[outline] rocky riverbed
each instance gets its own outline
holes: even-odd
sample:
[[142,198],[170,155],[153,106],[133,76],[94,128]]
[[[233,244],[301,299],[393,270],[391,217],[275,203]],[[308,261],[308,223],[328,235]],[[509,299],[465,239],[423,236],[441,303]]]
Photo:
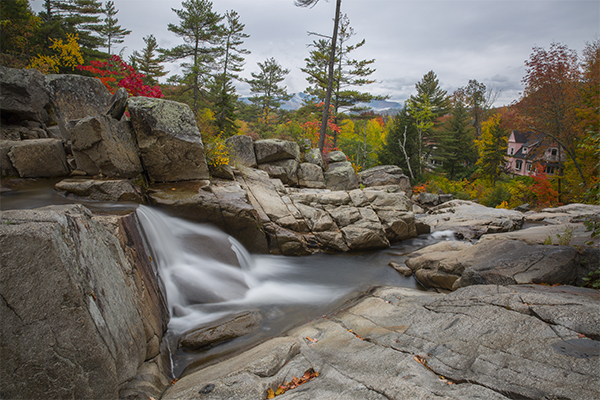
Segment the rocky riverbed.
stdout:
[[[600,218],[600,206],[576,204],[533,212],[492,209],[446,195],[426,194],[411,196],[407,178],[397,166],[382,166],[356,175],[342,152],[331,153],[328,165],[314,149],[301,149],[297,143],[237,136],[227,142],[233,158],[229,166],[211,167],[206,163],[201,136],[188,106],[158,99],[129,98],[123,90],[111,96],[98,80],[79,76],[57,75],[0,67],[0,159],[3,197],[18,210],[3,210],[0,217],[0,352],[0,398],[171,399],[262,399],[277,395],[283,399],[592,399],[600,394],[600,299],[597,290],[578,287],[599,265],[598,237],[592,241],[582,221]],[[173,380],[171,354],[167,345],[169,320],[185,316],[192,304],[175,304],[159,270],[158,250],[150,245],[134,205],[120,206],[120,214],[101,212],[94,215],[84,204],[132,202],[151,205],[188,220],[214,224],[255,252],[298,256],[332,251],[346,253],[382,249],[428,231],[452,231],[459,241],[437,243],[409,255],[390,256],[389,264],[428,287],[428,291],[395,287],[377,287],[339,310],[263,339],[257,346],[216,359]],[[253,310],[187,330],[179,344],[190,349],[253,331],[265,316]],[[217,251],[210,237],[184,239],[184,248],[205,248],[219,260],[239,260],[239,265],[228,274],[239,278],[240,297],[249,288],[240,269],[243,263],[229,238],[227,252]],[[38,178],[53,178],[60,205],[27,209],[45,203],[39,199],[19,202],[19,196]],[[191,288],[215,289],[206,278],[196,282],[184,276],[178,282]],[[191,289],[190,296],[202,303],[210,300]],[[161,246],[178,247],[162,239]],[[232,285],[221,279],[220,287]]]

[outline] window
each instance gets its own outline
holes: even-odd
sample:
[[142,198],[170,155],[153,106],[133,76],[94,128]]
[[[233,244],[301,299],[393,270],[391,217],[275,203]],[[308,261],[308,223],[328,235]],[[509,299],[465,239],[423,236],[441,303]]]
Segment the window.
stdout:
[[526,169],[528,172],[531,171],[532,165],[531,163],[527,163],[526,165]]
[[545,172],[548,174],[554,174],[556,171],[556,167],[554,166],[546,166],[545,168]]
[[522,170],[522,166],[523,162],[521,160],[517,160],[515,163],[515,168],[517,171],[521,171]]
[[522,153],[525,154],[526,154],[528,149],[526,148],[528,147],[523,147],[522,150],[523,148]]
[[510,150],[510,155],[513,155],[514,153],[514,148],[511,147]]
[[551,154],[552,156],[556,156],[558,152],[558,149],[554,148],[551,149]]

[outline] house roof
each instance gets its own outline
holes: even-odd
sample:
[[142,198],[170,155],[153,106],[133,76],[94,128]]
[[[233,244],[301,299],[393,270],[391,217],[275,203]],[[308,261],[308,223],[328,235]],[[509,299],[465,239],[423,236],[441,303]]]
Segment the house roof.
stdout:
[[532,137],[533,132],[521,132],[514,130],[516,131],[512,131],[512,133],[514,137],[516,143],[527,143],[530,139],[531,135]]

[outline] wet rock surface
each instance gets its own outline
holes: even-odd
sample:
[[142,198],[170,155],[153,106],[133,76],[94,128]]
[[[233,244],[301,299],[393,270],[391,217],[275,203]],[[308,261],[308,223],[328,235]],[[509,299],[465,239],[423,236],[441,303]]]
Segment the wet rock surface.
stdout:
[[600,298],[597,291],[572,287],[547,287],[532,285],[506,286],[487,285],[463,288],[447,295],[397,288],[381,288],[349,308],[293,329],[286,337],[273,339],[234,358],[190,374],[182,378],[164,394],[163,399],[196,399],[199,393],[206,399],[247,399],[264,398],[269,388],[273,389],[312,368],[319,373],[319,377],[280,396],[281,399],[375,399],[410,398],[435,399],[539,399],[543,398],[590,399],[600,390],[600,373],[597,368],[600,319],[597,314]]
[[178,340],[178,346],[188,350],[197,350],[219,344],[250,333],[259,328],[262,318],[259,311],[249,311],[234,315],[230,315],[213,322],[208,326],[190,330],[183,333]]

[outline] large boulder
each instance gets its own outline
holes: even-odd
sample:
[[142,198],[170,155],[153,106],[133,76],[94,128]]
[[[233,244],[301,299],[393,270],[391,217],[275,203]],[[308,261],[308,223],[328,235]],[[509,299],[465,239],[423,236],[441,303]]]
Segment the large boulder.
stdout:
[[348,161],[346,155],[341,151],[337,150],[331,152],[327,154],[327,158],[329,163],[337,163],[344,162]]
[[119,121],[107,115],[97,115],[81,119],[70,131],[72,143],[72,149],[77,165],[77,169],[91,175],[102,174],[108,177],[131,178],[140,174],[143,170],[139,157],[136,141],[129,121]]
[[231,137],[226,140],[226,144],[230,154],[230,164],[235,166],[238,165],[249,167],[256,167],[257,163],[253,141],[250,136],[242,135],[237,135]]
[[47,112],[45,108],[49,101],[50,97],[45,85],[45,75],[34,69],[16,69],[0,66],[0,109],[2,112],[2,118],[6,121],[13,120],[16,122],[21,119],[33,120],[46,123],[48,116]]
[[384,165],[375,167],[359,172],[358,175],[359,182],[366,187],[393,185],[398,185],[407,193],[411,193],[411,185],[408,177],[402,173],[402,169],[400,167],[393,165]]
[[403,288],[379,288],[344,310],[311,321],[288,332],[286,336],[273,339],[224,361],[187,374],[165,392],[163,399],[189,400],[205,397],[213,400],[265,398],[280,385],[297,377],[319,375],[316,379],[289,390],[281,397],[291,399],[445,399],[449,400],[564,399],[595,399],[600,389],[600,373],[597,367],[599,353],[600,323],[597,312],[600,302],[597,291],[573,287],[507,286],[484,285],[460,289],[448,295]]
[[306,152],[304,156],[305,161],[308,163],[314,164],[318,166],[323,170],[324,168],[324,162],[321,153],[318,148],[313,148]]
[[[6,154],[13,167],[18,173],[20,177],[25,178],[55,177],[67,175],[70,173],[67,163],[66,154],[61,140],[57,139],[35,139],[31,140],[4,142],[2,147],[9,148]],[[6,172],[11,173],[10,168],[6,167]]]
[[254,142],[254,146],[257,164],[260,164],[283,160],[292,159],[300,162],[300,149],[297,143],[290,141],[275,139],[266,139],[264,140],[258,140]]
[[297,173],[298,181],[298,186],[302,187],[311,188],[325,188],[325,185],[323,171],[319,165],[307,162],[299,165]]
[[11,379],[1,379],[0,386],[3,398],[118,398],[120,389],[137,375],[138,368],[147,359],[147,342],[144,324],[134,293],[129,285],[134,270],[117,239],[105,226],[93,220],[91,213],[81,205],[44,207],[40,209],[5,211],[1,213],[0,236],[0,289],[1,293],[0,314],[2,319],[0,341],[3,361],[0,366],[0,374]]
[[100,115],[106,113],[111,103],[112,95],[102,83],[97,79],[78,75],[52,74],[46,76],[46,86],[50,94],[51,116],[51,122],[56,123],[60,129],[62,137],[66,138],[70,138],[69,131],[71,121],[77,120],[91,116]]
[[287,160],[274,161],[267,163],[259,164],[259,169],[263,170],[267,172],[271,178],[280,179],[282,183],[290,186],[298,186],[298,175],[299,163],[294,159],[285,159]]
[[435,231],[448,230],[452,230],[469,239],[477,239],[485,234],[492,233],[507,232],[520,229],[523,225],[525,218],[521,212],[511,210],[491,208],[469,201],[457,200],[452,200],[430,209],[426,215],[420,217],[420,221],[430,226]]
[[131,119],[140,151],[142,161],[149,178],[153,182],[170,182],[190,180],[201,180],[209,178],[202,139],[191,110],[188,105],[166,100],[143,97],[131,97],[128,103]]
[[439,244],[420,250],[417,257],[406,259],[406,265],[413,270],[417,279],[424,285],[452,290],[466,286],[480,284],[495,284],[504,285],[537,283],[570,285],[568,284],[581,284],[581,278],[585,277],[589,271],[589,266],[582,262],[580,253],[575,248],[568,246],[529,245],[521,241],[511,240],[492,240],[481,242],[472,246],[458,247],[456,251],[449,251],[445,248],[441,249]]
[[324,172],[325,183],[327,188],[333,190],[350,190],[358,188],[358,180],[351,163],[347,161],[329,163],[329,168]]

